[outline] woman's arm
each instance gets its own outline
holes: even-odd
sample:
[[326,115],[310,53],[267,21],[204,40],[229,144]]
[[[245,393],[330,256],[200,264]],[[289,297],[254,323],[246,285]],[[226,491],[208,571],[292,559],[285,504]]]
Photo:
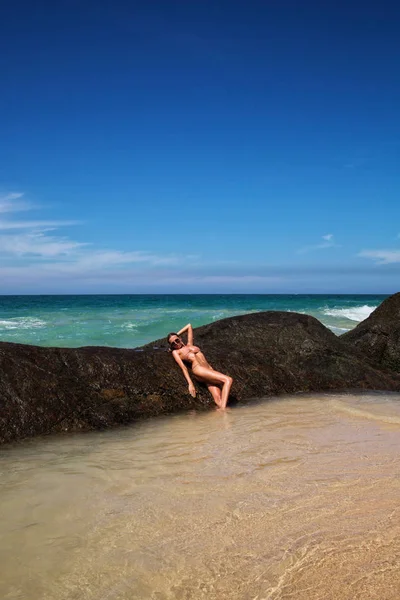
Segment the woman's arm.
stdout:
[[184,364],[177,351],[178,350],[173,350],[172,354],[175,360],[181,368],[186,379],[189,387],[189,393],[193,396],[191,397],[196,397],[196,390],[194,385],[191,379],[187,368]]
[[187,331],[188,333],[188,345],[193,345],[193,329],[191,324],[189,323],[177,333],[177,335],[181,335],[183,333]]

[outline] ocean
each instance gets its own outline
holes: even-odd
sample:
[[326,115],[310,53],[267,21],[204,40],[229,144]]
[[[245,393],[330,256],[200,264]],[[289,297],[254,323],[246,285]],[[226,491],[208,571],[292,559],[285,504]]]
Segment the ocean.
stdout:
[[269,310],[276,310],[298,312],[314,316],[338,335],[351,329],[367,317],[387,296],[381,295],[244,295],[70,295],[0,296],[0,340],[45,346],[74,347],[93,345],[133,348],[165,336],[171,331],[177,331],[189,322],[195,327],[228,317],[248,313]]

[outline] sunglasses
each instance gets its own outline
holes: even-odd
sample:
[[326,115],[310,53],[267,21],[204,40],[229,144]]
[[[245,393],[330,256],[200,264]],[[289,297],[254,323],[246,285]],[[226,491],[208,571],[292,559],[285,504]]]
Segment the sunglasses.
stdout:
[[175,340],[171,341],[171,344],[175,345],[177,343],[181,343],[181,342],[180,338],[176,338]]

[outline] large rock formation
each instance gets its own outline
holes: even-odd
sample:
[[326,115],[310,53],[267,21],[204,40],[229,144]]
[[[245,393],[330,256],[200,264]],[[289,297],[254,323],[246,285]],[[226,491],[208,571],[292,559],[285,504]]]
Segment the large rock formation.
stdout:
[[[48,348],[0,342],[0,441],[5,442],[29,436],[53,432],[100,428],[132,422],[140,418],[194,408],[215,406],[205,386],[196,383],[198,394],[194,400],[188,393],[186,382],[181,371],[166,348],[165,340],[134,350],[100,347],[72,348]],[[263,312],[225,319],[195,330],[195,342],[201,346],[206,356],[215,369],[228,373],[234,378],[230,403],[243,402],[250,398],[287,393],[347,389],[370,389],[400,391],[400,376],[376,369],[313,317],[287,312]]]
[[353,348],[365,355],[367,359],[379,367],[391,370],[400,373],[400,293],[396,293],[385,300],[367,319],[360,323],[357,327],[341,336],[342,340]]

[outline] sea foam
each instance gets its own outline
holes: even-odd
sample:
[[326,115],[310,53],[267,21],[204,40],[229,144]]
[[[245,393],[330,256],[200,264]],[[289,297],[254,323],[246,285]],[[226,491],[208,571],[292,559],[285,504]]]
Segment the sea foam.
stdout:
[[12,318],[4,320],[0,320],[0,329],[7,330],[18,329],[22,329],[41,328],[46,326],[46,322],[34,317],[22,317],[18,318]]
[[378,306],[372,306],[364,305],[362,306],[350,307],[334,309],[324,309],[323,312],[324,315],[339,318],[345,318],[354,321],[360,322],[366,319]]

